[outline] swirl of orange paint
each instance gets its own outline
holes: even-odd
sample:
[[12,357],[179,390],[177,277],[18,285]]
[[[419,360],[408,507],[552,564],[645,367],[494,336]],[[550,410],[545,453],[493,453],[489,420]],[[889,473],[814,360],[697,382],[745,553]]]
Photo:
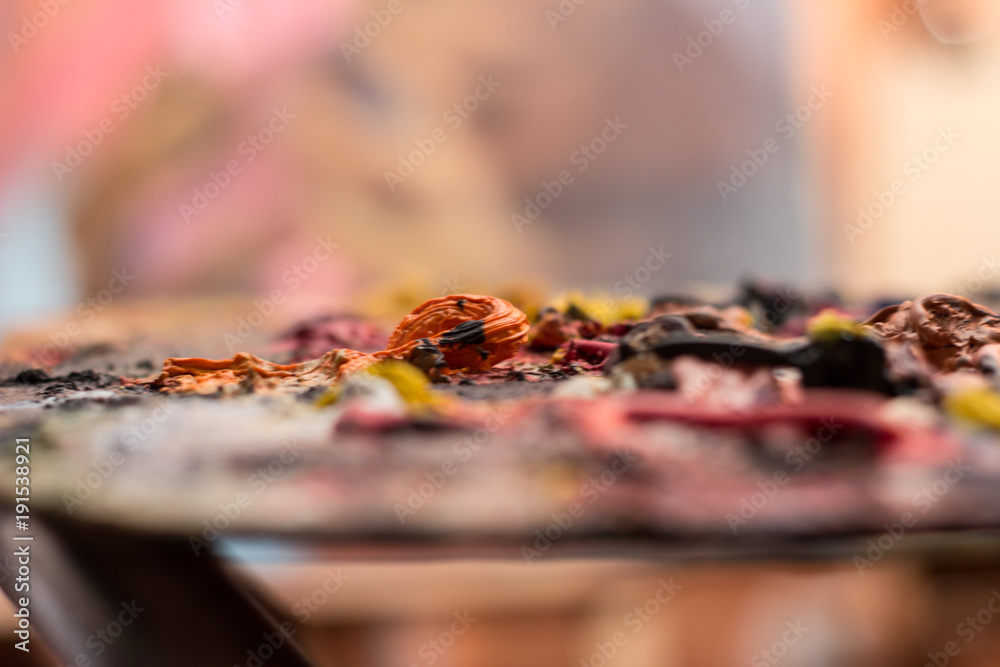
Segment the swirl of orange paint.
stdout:
[[498,363],[514,356],[527,338],[529,325],[526,315],[507,301],[494,297],[470,295],[452,295],[427,301],[402,320],[391,336],[387,348],[389,354],[400,348],[406,348],[424,339],[429,339],[441,350],[450,370],[487,370]]

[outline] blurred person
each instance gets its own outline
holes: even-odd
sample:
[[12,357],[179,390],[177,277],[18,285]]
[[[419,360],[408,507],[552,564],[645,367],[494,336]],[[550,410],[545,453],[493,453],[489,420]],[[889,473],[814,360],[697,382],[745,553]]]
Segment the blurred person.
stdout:
[[[27,172],[44,185],[40,195],[64,198],[84,295],[102,289],[112,269],[127,264],[138,268],[129,296],[226,292],[261,294],[295,285],[293,314],[346,305],[361,287],[425,274],[435,294],[461,284],[497,285],[527,275],[543,276],[559,288],[574,285],[647,295],[694,282],[725,284],[754,273],[802,281],[817,279],[797,136],[781,136],[776,125],[794,105],[786,78],[782,2],[591,2],[573,10],[531,2],[405,3],[393,14],[381,2],[227,3],[157,2],[138,7],[107,0],[62,7],[0,71],[19,104],[6,109],[5,127],[26,127],[25,133],[4,132],[0,176]],[[720,187],[770,138],[783,143],[730,197],[720,196]],[[320,238],[337,248],[312,274],[288,277],[316,248]],[[101,141],[68,172],[73,149],[99,133]],[[8,26],[37,10],[31,2],[7,5]],[[152,88],[116,105],[144,81]],[[280,132],[268,131],[276,113],[284,118]],[[639,270],[653,252],[655,272]]]

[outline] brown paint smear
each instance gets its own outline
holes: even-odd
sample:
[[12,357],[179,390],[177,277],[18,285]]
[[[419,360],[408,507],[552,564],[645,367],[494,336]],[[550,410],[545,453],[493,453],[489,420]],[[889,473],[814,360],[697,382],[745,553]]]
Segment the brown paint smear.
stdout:
[[862,324],[869,327],[884,341],[900,343],[909,346],[919,358],[941,371],[953,371],[965,366],[972,366],[984,355],[995,355],[996,344],[1000,342],[1000,318],[989,310],[962,297],[946,294],[934,294],[884,308]]

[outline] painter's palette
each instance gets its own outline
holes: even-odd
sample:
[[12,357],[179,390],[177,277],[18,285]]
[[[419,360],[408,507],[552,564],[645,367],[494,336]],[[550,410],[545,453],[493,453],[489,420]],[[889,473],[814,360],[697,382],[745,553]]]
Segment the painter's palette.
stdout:
[[32,483],[36,510],[87,520],[186,535],[195,544],[210,544],[221,535],[256,534],[354,539],[502,539],[540,553],[562,538],[706,540],[719,544],[846,535],[910,535],[949,531],[992,531],[1000,527],[1000,443],[989,428],[965,429],[945,417],[923,387],[906,389],[879,342],[837,323],[809,337],[782,338],[740,329],[739,312],[677,308],[637,324],[602,327],[585,339],[582,328],[564,318],[554,349],[534,342],[542,323],[553,333],[552,312],[537,319],[529,342],[517,355],[486,370],[451,374],[416,393],[405,378],[385,371],[291,391],[260,391],[244,380],[237,390],[206,394],[160,391],[156,384],[97,371],[108,361],[92,354],[93,369],[60,373],[20,369],[0,385],[0,427],[5,443],[26,435],[34,442]]

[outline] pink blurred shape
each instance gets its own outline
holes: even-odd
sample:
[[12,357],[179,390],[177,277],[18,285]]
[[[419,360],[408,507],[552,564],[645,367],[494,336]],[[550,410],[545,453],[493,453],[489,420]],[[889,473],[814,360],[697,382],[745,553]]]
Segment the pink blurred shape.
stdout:
[[141,81],[147,67],[159,65],[167,72],[189,70],[228,90],[250,87],[263,78],[272,77],[335,46],[338,35],[347,28],[356,0],[303,0],[292,3],[281,0],[255,0],[251,2],[187,0],[100,0],[62,5],[34,31],[29,26],[41,9],[34,0],[15,0],[5,5],[8,31],[28,36],[11,48],[13,55],[0,59],[0,86],[6,103],[0,106],[0,188],[14,170],[63,158],[67,145],[82,140],[83,134],[109,115],[112,102]]

